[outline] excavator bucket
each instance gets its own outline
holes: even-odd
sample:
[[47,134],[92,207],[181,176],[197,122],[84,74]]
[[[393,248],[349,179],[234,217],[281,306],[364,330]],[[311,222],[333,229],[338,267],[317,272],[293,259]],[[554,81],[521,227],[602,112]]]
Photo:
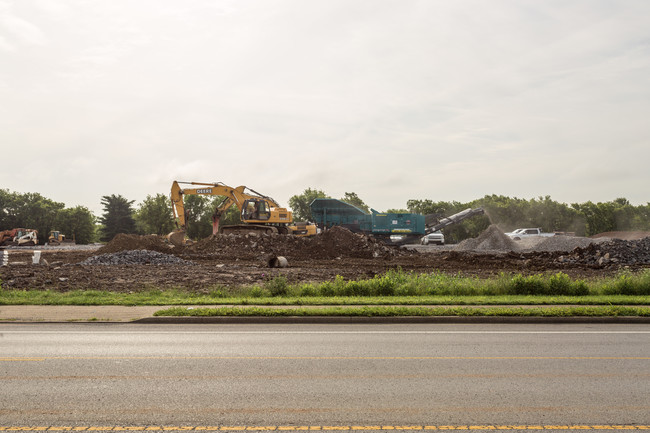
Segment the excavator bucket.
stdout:
[[167,239],[172,245],[177,246],[181,246],[185,245],[185,231],[183,230],[177,230],[172,232],[167,235]]

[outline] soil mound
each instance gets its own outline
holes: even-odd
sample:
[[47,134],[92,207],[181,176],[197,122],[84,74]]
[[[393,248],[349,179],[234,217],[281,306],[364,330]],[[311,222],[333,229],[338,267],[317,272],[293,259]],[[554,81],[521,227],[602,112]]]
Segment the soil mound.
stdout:
[[601,233],[591,236],[592,239],[606,238],[626,240],[639,240],[650,236],[650,232],[644,231],[612,231],[610,232],[605,232]]
[[117,234],[111,241],[104,246],[98,249],[96,253],[97,255],[114,253],[122,251],[137,250],[146,250],[155,251],[163,253],[170,253],[172,249],[169,244],[165,242],[164,238],[156,235],[147,235],[143,236],[131,234]]
[[530,252],[566,252],[571,251],[576,248],[585,248],[594,243],[602,242],[602,240],[586,238],[586,237],[569,236],[555,235],[557,236],[546,237],[542,237],[535,239],[522,239],[521,241],[517,241],[521,251]]
[[487,251],[510,252],[518,249],[518,245],[509,237],[495,225],[491,225],[482,233],[477,238],[467,239],[459,243],[456,250],[463,251]]
[[313,237],[299,237],[275,234],[267,235],[250,234],[244,235],[214,235],[185,248],[184,254],[192,256],[201,255],[208,255],[212,257],[217,257],[245,259],[253,259],[268,255],[283,256],[293,260],[330,259],[339,257],[362,258],[389,258],[402,253],[398,248],[388,246],[373,238],[362,234],[356,234],[345,228],[336,226]]

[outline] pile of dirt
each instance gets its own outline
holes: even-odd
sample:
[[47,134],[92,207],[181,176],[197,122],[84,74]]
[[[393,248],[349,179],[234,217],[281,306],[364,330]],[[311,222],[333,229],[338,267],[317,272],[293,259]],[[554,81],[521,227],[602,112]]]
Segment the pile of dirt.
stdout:
[[592,239],[608,238],[612,239],[631,240],[639,240],[645,238],[650,237],[650,232],[644,231],[611,231],[601,233],[591,236]]
[[301,237],[273,234],[246,234],[214,235],[185,248],[182,256],[195,257],[199,255],[245,260],[269,256],[283,256],[291,260],[330,259],[339,257],[360,258],[390,258],[400,254],[411,254],[394,247],[388,246],[373,238],[362,234],[356,234],[345,228],[336,226],[324,232],[312,237]]
[[629,266],[650,265],[650,237],[645,237],[644,239],[628,241],[617,239],[613,239],[605,242],[593,243],[584,248],[577,248],[567,255],[560,256],[557,261],[561,263],[565,263],[604,267],[617,266]]
[[400,254],[410,254],[405,252],[394,246],[389,246],[371,236],[367,236],[359,233],[354,233],[343,227],[336,226],[310,239],[310,242],[302,252],[306,258],[314,257],[317,258],[334,258],[341,257],[364,258],[390,258]]
[[98,249],[96,254],[108,254],[122,251],[137,250],[144,250],[155,251],[163,253],[170,253],[172,248],[163,237],[155,235],[145,235],[145,236],[130,234],[117,234],[113,239],[104,246]]
[[516,243],[495,225],[491,225],[482,233],[477,238],[467,239],[461,242],[457,245],[456,250],[461,251],[485,251],[510,252],[519,249]]
[[585,248],[594,243],[600,243],[606,239],[592,239],[584,237],[556,235],[556,236],[523,239],[517,242],[521,252],[568,252],[573,250],[576,248]]

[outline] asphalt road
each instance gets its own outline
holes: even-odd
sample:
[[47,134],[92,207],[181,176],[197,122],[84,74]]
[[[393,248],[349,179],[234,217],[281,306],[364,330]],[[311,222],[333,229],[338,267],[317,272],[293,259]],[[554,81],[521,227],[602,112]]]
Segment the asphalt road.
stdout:
[[456,428],[552,428],[562,431],[574,426],[650,426],[650,327],[642,325],[223,325],[0,324],[0,431],[20,427],[35,431],[46,427],[85,430],[143,428],[164,430],[166,425],[198,430],[260,430],[261,425],[273,430],[399,430],[404,426],[420,430],[439,430],[444,426]]

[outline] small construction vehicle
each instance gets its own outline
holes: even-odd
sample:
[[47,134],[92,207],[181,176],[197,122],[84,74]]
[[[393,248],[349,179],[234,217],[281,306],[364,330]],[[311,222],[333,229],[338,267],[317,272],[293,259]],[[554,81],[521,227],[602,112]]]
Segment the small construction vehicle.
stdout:
[[[303,235],[301,236],[316,234],[316,225],[308,223],[293,224],[292,212],[282,207],[273,199],[244,186],[234,188],[221,183],[184,182],[174,181],[171,188],[171,194],[172,208],[177,229],[167,236],[170,243],[177,246],[185,244],[186,217],[183,199],[184,195],[208,195],[221,196],[225,198],[217,206],[212,216],[213,224],[213,234],[251,233],[250,232],[271,234],[273,233]],[[240,217],[243,224],[226,226],[219,226],[220,219],[224,212],[234,205],[241,211]],[[187,184],[200,186],[197,188],[181,188],[179,184]]]
[[33,246],[38,244],[38,239],[37,237],[38,231],[34,229],[16,228],[0,232],[0,246]]
[[72,239],[67,239],[66,236],[59,231],[54,230],[50,232],[50,234],[48,238],[48,245],[56,246],[60,245],[64,243],[68,245],[74,245],[76,240]]

